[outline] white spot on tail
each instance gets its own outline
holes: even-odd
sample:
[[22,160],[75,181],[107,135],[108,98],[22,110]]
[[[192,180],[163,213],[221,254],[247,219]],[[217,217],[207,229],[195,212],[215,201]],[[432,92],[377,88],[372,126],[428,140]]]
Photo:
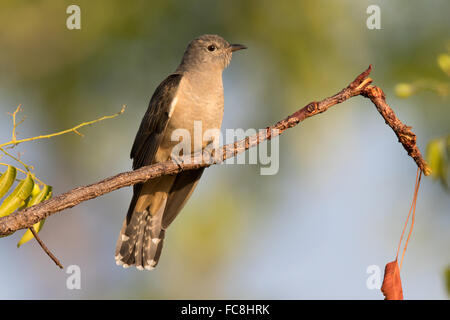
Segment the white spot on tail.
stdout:
[[124,234],[123,233],[121,239],[124,243],[124,241],[128,241],[129,239],[129,237]]
[[156,268],[148,265],[146,266],[145,267],[146,270],[152,270]]
[[153,260],[147,260],[147,264],[151,266],[152,267],[156,266],[157,262],[156,261],[152,259]]
[[123,258],[120,254],[116,256],[116,264],[119,266],[123,265],[122,258]]
[[152,241],[154,244],[158,244],[161,240],[160,238],[153,238]]

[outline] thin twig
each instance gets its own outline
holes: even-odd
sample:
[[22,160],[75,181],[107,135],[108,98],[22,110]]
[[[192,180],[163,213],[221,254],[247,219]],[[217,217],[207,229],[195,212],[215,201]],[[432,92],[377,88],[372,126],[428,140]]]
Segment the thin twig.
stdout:
[[11,141],[13,142],[16,141],[16,130],[18,125],[24,121],[24,119],[17,124],[16,123],[16,117],[17,113],[21,111],[21,104],[19,104],[15,111],[11,114],[10,114],[12,117],[13,125]]
[[[73,132],[79,135],[78,129],[107,119],[111,119],[116,117],[121,114],[125,111],[126,106],[124,105],[120,111],[112,115],[108,116],[104,116],[98,119],[87,122],[82,123],[72,128],[58,132],[50,134],[37,136],[35,137],[28,138],[16,140],[16,139],[0,144],[0,148],[11,145],[16,145],[25,142],[51,138],[57,136],[63,135],[68,133]],[[15,138],[15,135],[13,135],[13,138]]]
[[19,163],[29,172],[30,172],[35,169],[34,168],[33,166],[25,164],[20,158],[15,156],[8,152],[4,149],[0,147],[0,151],[5,155],[10,158]]
[[63,269],[63,267],[59,260],[55,257],[40,238],[38,235],[38,234],[34,229],[34,227],[32,227],[28,229],[30,230],[37,241],[46,254],[52,259],[59,268]]
[[297,125],[304,120],[327,110],[331,107],[345,101],[354,96],[361,95],[370,99],[375,105],[385,120],[399,138],[404,148],[413,159],[424,174],[428,175],[431,171],[421,155],[416,143],[416,138],[410,127],[403,124],[397,117],[385,100],[385,95],[380,88],[370,85],[372,81],[368,76],[371,70],[371,65],[362,73],[345,88],[336,94],[319,102],[312,102],[286,118],[254,135],[237,142],[223,146],[213,158],[207,154],[198,153],[192,156],[182,158],[192,161],[184,161],[180,163],[173,161],[164,162],[140,168],[134,171],[124,172],[90,185],[79,187],[50,199],[39,204],[22,210],[0,219],[0,236],[8,235],[18,230],[30,227],[41,220],[55,213],[75,206],[82,202],[95,198],[118,189],[147,181],[165,175],[172,175],[182,171],[197,169],[219,163],[263,142],[279,135],[286,130]]

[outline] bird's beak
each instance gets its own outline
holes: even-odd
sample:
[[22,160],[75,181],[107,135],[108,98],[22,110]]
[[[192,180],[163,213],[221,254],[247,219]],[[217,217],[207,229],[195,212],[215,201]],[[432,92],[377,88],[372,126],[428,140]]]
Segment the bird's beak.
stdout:
[[232,52],[237,51],[239,50],[246,49],[248,48],[244,45],[240,44],[232,44],[230,45],[231,51]]

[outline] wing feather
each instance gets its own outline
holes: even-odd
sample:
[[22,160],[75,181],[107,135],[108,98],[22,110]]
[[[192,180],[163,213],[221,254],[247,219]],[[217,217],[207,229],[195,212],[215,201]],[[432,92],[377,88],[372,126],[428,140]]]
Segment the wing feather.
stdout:
[[178,89],[182,76],[181,74],[171,74],[157,87],[151,99],[147,110],[143,118],[135,139],[130,155],[133,160],[133,170],[153,163],[155,156],[160,144],[170,116],[170,107]]
[[[152,164],[160,144],[169,119],[170,107],[178,89],[182,76],[181,74],[171,74],[157,87],[151,99],[147,110],[143,118],[133,144],[130,156],[133,160],[133,170],[137,169],[143,166]],[[128,222],[132,214],[142,188],[142,184],[137,184],[133,186],[133,197],[129,207],[127,216]]]

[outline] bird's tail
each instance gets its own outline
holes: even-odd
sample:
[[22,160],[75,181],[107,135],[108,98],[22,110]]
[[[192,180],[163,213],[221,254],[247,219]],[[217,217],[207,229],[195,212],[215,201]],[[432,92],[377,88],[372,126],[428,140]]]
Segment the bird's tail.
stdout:
[[125,268],[135,265],[137,269],[141,270],[145,269],[150,270],[154,269],[158,262],[162,250],[165,231],[162,226],[162,219],[167,199],[167,192],[155,192],[154,190],[150,192],[148,187],[145,185],[137,190],[135,190],[127,216],[124,221],[116,246],[115,256],[116,264],[121,265]]
[[133,212],[130,223],[127,225],[125,220],[117,242],[115,259],[117,264],[121,265],[125,268],[135,265],[137,269],[141,270],[145,269],[150,270],[154,269],[158,262],[162,249],[165,231],[157,227],[158,223],[155,218],[151,216],[147,210],[140,212]]

